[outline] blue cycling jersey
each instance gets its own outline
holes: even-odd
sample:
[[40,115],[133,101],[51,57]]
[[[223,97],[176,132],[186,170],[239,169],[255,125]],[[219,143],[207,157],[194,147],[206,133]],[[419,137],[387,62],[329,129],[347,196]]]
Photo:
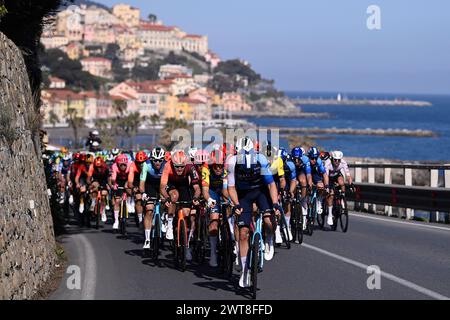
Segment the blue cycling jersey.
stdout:
[[304,155],[299,159],[301,159],[300,164],[295,164],[296,172],[297,176],[298,175],[302,173],[307,174],[311,174],[311,165],[309,159],[306,155]]
[[274,182],[273,176],[270,170],[270,166],[267,158],[260,154],[251,153],[253,154],[243,154],[232,156],[228,161],[228,186],[235,187],[239,190],[246,190],[257,189]]
[[296,171],[295,164],[290,160],[286,160],[284,163],[284,165],[285,177],[287,181],[291,181],[296,179]]
[[318,158],[315,165],[311,165],[311,171],[313,175],[322,175],[326,173],[326,170],[324,164],[320,158]]

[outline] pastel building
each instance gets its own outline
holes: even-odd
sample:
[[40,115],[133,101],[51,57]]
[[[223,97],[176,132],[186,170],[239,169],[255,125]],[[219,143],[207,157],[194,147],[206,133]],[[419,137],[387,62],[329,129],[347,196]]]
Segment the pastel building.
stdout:
[[251,111],[251,106],[245,102],[241,94],[235,93],[224,93],[222,97],[222,104],[225,110],[228,111],[234,112],[239,111]]
[[97,57],[91,57],[80,60],[83,68],[83,71],[86,71],[95,76],[111,79],[112,77],[112,64],[111,60],[105,58]]
[[113,15],[116,17],[123,23],[129,27],[135,27],[139,25],[140,21],[140,10],[137,8],[131,7],[130,5],[124,4],[120,4],[113,6]]
[[64,89],[49,89],[47,90],[42,90],[41,98],[43,103],[43,114],[44,112],[43,121],[44,127],[53,127],[51,126],[67,127],[68,123],[67,119],[69,110],[75,110],[75,114],[77,117],[84,118],[84,97],[70,90]]

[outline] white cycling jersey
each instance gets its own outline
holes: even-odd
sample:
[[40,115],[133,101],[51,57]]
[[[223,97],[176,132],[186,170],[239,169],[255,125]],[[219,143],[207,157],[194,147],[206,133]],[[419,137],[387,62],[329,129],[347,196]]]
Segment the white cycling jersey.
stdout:
[[350,172],[347,163],[343,158],[338,166],[339,167],[334,167],[330,158],[325,162],[325,166],[326,172],[330,178],[334,178],[341,174],[344,176],[350,176]]

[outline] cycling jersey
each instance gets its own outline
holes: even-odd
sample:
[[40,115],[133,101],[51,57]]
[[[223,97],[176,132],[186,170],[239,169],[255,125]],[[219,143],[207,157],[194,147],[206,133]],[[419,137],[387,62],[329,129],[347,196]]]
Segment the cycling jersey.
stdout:
[[137,164],[135,163],[137,162],[132,162],[132,164],[131,164],[134,174],[133,180],[133,184],[135,187],[139,187],[140,178],[142,171],[141,167]]
[[323,181],[322,180],[323,175],[326,173],[326,170],[322,161],[319,157],[316,161],[315,165],[312,165],[311,163],[311,172],[313,180],[313,183],[316,184],[319,182]]
[[190,187],[191,185],[198,184],[200,179],[197,172],[196,167],[192,164],[187,164],[184,169],[182,174],[178,175],[175,171],[172,161],[168,161],[168,163],[164,167],[163,173],[161,179],[161,185],[166,185],[168,191],[177,190],[179,194],[179,201],[191,201],[192,197]]
[[86,183],[87,178],[89,169],[86,164],[81,164],[78,168],[75,179],[79,181],[79,182]]
[[296,179],[296,171],[295,164],[290,160],[286,160],[283,164],[283,166],[285,174],[285,178],[287,182],[286,186],[288,186],[288,183],[291,181]]
[[132,167],[130,162],[129,162],[125,171],[121,171],[117,165],[118,164],[114,163],[111,169],[112,173],[111,176],[111,180],[117,184],[118,185],[123,187],[127,181],[132,182],[134,177],[134,168]]
[[328,174],[330,178],[334,178],[341,175],[350,176],[350,172],[346,161],[342,159],[337,168],[334,167],[331,160],[326,160],[325,165],[326,173]]
[[68,165],[64,165],[64,161],[63,161],[59,163],[56,170],[58,172],[62,175],[65,176],[69,173],[71,166],[70,161]]
[[300,158],[300,163],[298,164],[295,162],[294,162],[296,170],[296,173],[297,175],[306,174],[306,175],[311,174],[311,165],[308,157],[304,155]]
[[273,176],[269,168],[269,164],[266,158],[260,154],[248,154],[244,155],[237,155],[230,157],[227,164],[228,168],[228,186],[235,187],[239,190],[246,190],[257,189],[264,185],[268,185],[274,181]]
[[227,182],[226,178],[227,174],[226,170],[224,168],[221,175],[216,175],[213,169],[211,171],[207,165],[203,167],[202,168],[202,177],[201,181],[203,187],[208,187],[210,191],[211,190],[218,194],[221,194],[222,190],[227,188]]
[[284,176],[285,175],[283,162],[281,158],[279,156],[278,158],[274,160],[270,166],[270,171],[272,174],[275,181],[278,182],[280,178]]
[[92,181],[94,181],[98,182],[101,186],[105,188],[108,183],[109,174],[109,168],[105,165],[101,168],[100,169],[96,169],[92,163],[91,165],[88,172],[87,177],[92,177]]
[[154,198],[158,198],[160,192],[159,188],[160,188],[161,179],[165,166],[165,162],[162,163],[160,168],[158,171],[155,167],[150,161],[150,163],[146,162],[143,166],[142,171],[140,175],[140,181],[145,181],[145,191],[149,197]]

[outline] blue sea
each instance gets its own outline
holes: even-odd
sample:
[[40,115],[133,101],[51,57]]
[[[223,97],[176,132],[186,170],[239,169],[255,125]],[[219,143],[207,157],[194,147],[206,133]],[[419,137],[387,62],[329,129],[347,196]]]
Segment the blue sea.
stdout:
[[[397,98],[426,101],[433,103],[432,107],[414,107],[394,106],[390,107],[354,106],[316,106],[311,105],[301,106],[302,110],[306,112],[325,112],[330,114],[331,118],[321,119],[296,119],[282,118],[276,119],[270,118],[248,119],[260,125],[296,127],[344,128],[373,129],[409,129],[414,130],[418,129],[431,130],[437,133],[438,137],[433,138],[411,137],[394,137],[351,135],[319,135],[316,140],[318,145],[328,150],[333,149],[341,149],[346,156],[409,160],[446,161],[450,161],[450,96],[436,95],[347,94],[346,97],[350,99],[393,99]],[[335,99],[338,93],[286,92],[290,97]],[[283,140],[282,145],[287,143]]]

